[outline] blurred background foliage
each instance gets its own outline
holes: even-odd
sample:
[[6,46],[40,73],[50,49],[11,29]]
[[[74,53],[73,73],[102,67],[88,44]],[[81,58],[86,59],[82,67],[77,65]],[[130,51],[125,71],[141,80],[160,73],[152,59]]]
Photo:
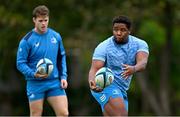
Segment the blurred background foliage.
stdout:
[[[47,0],[0,0],[0,115],[29,115],[29,108],[25,90],[25,81],[23,76],[16,68],[16,53],[19,42],[24,35],[34,27],[32,20],[32,10],[38,5],[43,4],[48,6],[50,10],[50,22],[49,27],[51,27],[60,33],[63,38],[63,42],[67,53],[68,77],[69,86],[67,90],[66,89],[69,101],[69,107],[70,115],[102,115],[100,108],[90,93],[87,80],[93,52],[98,43],[104,40],[108,37],[112,35],[112,17],[119,15],[128,15],[133,21],[132,35],[134,35],[145,40],[149,45],[150,51],[149,62],[146,70],[141,73],[137,73],[132,81],[131,86],[128,92],[129,100],[129,115],[134,115],[138,116],[143,115],[180,115],[180,110],[179,106],[180,102],[180,77],[179,73],[180,69],[180,51],[179,47],[180,41],[180,33],[179,29],[180,23],[180,4],[179,0],[112,0],[114,1],[106,0],[55,0],[51,1]],[[45,104],[43,115],[54,115],[54,113],[46,101]]]

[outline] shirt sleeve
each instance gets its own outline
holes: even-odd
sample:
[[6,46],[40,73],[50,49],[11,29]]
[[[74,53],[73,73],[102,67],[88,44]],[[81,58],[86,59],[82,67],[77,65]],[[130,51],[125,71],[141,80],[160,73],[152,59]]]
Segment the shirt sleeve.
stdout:
[[16,65],[18,70],[26,77],[33,78],[35,73],[36,72],[32,70],[28,65],[28,55],[30,50],[30,46],[29,48],[27,41],[23,39],[24,40],[21,40],[18,48],[17,55]]
[[59,72],[60,79],[63,79],[67,80],[67,69],[66,60],[66,56],[65,49],[64,48],[62,39],[60,35],[58,35],[60,39],[59,44],[59,49],[58,53],[59,57],[58,55],[58,62],[59,60],[58,64]]
[[141,40],[138,45],[138,49],[137,52],[142,51],[143,51],[149,54],[149,48],[147,43],[143,40]]
[[100,60],[105,62],[106,58],[106,44],[102,43],[100,43],[95,49],[93,56],[93,60]]

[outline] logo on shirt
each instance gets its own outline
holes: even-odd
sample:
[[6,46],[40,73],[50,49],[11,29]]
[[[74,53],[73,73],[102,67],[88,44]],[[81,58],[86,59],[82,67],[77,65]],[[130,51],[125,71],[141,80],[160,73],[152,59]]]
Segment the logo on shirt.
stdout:
[[104,93],[100,98],[101,102],[104,102],[106,99],[106,97]]
[[54,37],[51,38],[51,43],[52,43],[56,44],[57,42],[56,38]]
[[38,42],[37,42],[35,43],[35,47],[37,47],[41,44]]
[[115,94],[119,94],[119,91],[117,90],[113,90],[112,93]]
[[22,48],[21,49],[20,47],[19,52],[22,52]]
[[34,93],[33,95],[32,93],[29,97],[30,99],[31,97],[31,99],[35,97]]

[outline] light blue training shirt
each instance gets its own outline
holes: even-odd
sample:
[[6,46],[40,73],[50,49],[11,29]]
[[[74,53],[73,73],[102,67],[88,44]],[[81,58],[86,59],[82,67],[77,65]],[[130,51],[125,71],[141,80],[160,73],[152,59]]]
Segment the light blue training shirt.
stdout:
[[125,79],[121,76],[121,74],[123,71],[122,67],[123,68],[122,64],[135,65],[136,63],[136,55],[139,51],[143,51],[149,54],[149,51],[147,43],[145,41],[131,35],[129,35],[128,38],[128,42],[124,44],[117,44],[114,39],[114,36],[112,36],[100,43],[96,48],[93,55],[93,60],[100,60],[104,62],[105,62],[105,66],[109,68],[113,71],[115,78],[114,82],[115,81],[121,89],[127,91],[129,88],[130,83],[133,75],[129,76],[129,78]]

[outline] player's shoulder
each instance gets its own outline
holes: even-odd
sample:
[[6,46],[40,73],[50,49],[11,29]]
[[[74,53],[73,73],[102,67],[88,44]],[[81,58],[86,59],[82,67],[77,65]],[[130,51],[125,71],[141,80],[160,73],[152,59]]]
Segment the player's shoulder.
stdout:
[[22,41],[25,40],[23,41],[27,41],[32,37],[33,31],[29,31],[29,32],[24,35],[26,36],[23,36]]
[[53,29],[52,28],[48,28],[48,32],[49,30],[50,34],[59,35],[61,34],[59,33]]
[[130,42],[140,44],[147,44],[145,40],[141,39],[141,38],[130,35],[129,36]]
[[110,37],[109,37],[100,43],[99,44],[98,46],[105,47],[106,47],[111,44],[112,44],[112,42],[113,36],[112,36]]
[[56,37],[54,38],[58,38],[56,39],[61,40],[62,39],[60,33],[51,28],[48,28],[50,34],[54,36]]
[[21,38],[20,42],[21,46],[22,44],[25,45],[23,44],[28,44],[33,36],[33,31],[32,30],[28,32]]

